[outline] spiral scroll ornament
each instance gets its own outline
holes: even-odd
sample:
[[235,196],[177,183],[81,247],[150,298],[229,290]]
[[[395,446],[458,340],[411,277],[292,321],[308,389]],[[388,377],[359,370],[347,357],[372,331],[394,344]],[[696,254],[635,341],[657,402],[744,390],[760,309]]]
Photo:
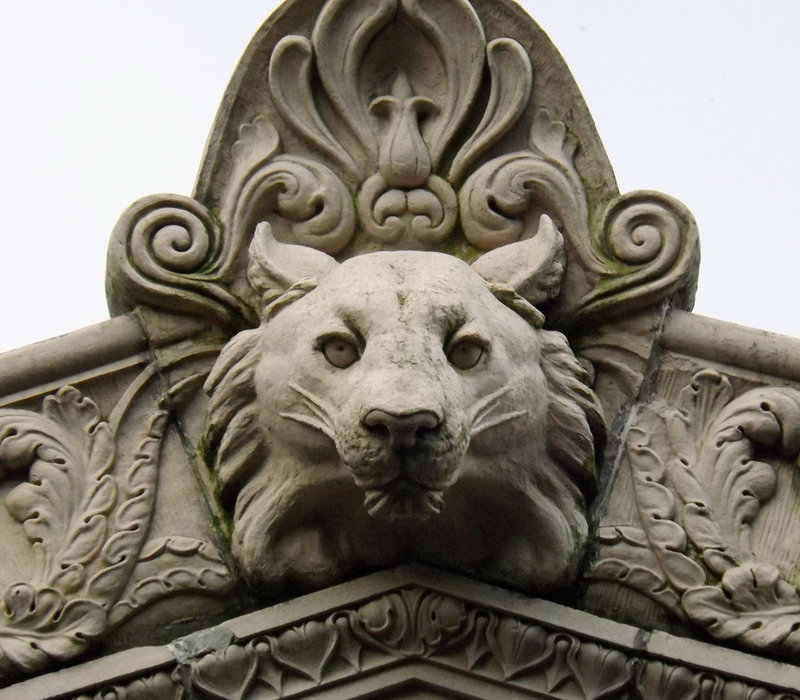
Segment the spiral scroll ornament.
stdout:
[[252,321],[253,312],[230,291],[224,281],[224,274],[229,262],[220,225],[208,209],[194,199],[178,195],[155,195],[138,200],[123,213],[112,234],[108,256],[107,297],[111,314],[127,313],[141,304],[167,311],[209,317],[225,327],[236,327]]
[[592,241],[595,254],[602,264],[604,271],[596,286],[577,303],[572,314],[574,320],[612,311],[630,311],[644,307],[685,289],[690,289],[696,276],[699,259],[699,244],[696,224],[687,208],[677,200],[661,193],[649,191],[634,191],[618,198],[607,208],[600,234]]
[[466,182],[461,191],[460,198],[462,227],[467,240],[479,249],[488,250],[535,235],[541,214],[545,213],[557,219],[575,248],[580,248],[582,239],[588,237],[586,194],[556,162],[530,152],[519,152],[493,159],[477,170]]
[[[351,194],[341,179],[326,166],[314,160],[300,156],[286,155],[265,162],[250,175],[238,197],[233,217],[233,231],[240,236],[252,233],[260,221],[267,221],[278,235],[295,243],[312,247],[332,255],[341,252],[350,241],[355,231],[355,214]],[[234,247],[247,249],[249,238],[234,242]]]

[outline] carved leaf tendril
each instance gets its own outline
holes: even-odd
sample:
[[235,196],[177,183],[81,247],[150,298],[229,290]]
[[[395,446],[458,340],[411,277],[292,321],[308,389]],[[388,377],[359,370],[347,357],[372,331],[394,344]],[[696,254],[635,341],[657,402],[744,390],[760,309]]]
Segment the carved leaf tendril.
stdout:
[[[20,523],[37,556],[37,567],[29,583],[14,583],[4,591],[0,616],[0,680],[42,668],[53,661],[72,658],[141,605],[173,590],[205,588],[222,591],[231,584],[217,553],[206,543],[175,540],[157,544],[140,559],[152,512],[160,448],[167,422],[167,413],[158,409],[153,415],[130,462],[118,455],[115,436],[94,402],[74,388],[66,386],[44,400],[41,415],[28,410],[0,409],[0,463],[3,472],[27,472],[29,480],[14,487],[6,498],[9,511]],[[169,571],[157,580],[143,581],[134,570],[138,561],[146,561],[165,551],[183,560],[184,567]],[[126,588],[132,593],[121,599]],[[198,570],[197,558],[204,562]]]
[[[754,649],[796,656],[800,651],[800,595],[774,565],[754,560],[750,539],[751,525],[776,488],[775,468],[755,455],[794,458],[800,450],[800,392],[783,388],[752,389],[735,399],[729,381],[714,371],[699,372],[678,396],[678,408],[658,403],[640,416],[638,424],[630,429],[627,444],[637,502],[648,547],[653,557],[650,569],[640,552],[641,538],[609,532],[603,545],[607,554],[594,565],[592,576],[607,580],[615,580],[648,595],[674,610],[674,595],[680,595],[680,608],[686,617],[718,639],[737,642]],[[664,430],[663,459],[647,446],[649,434],[657,435],[659,420]],[[662,573],[670,587],[666,597],[652,587]],[[693,550],[701,564],[691,558]],[[644,563],[645,573],[637,570]]]

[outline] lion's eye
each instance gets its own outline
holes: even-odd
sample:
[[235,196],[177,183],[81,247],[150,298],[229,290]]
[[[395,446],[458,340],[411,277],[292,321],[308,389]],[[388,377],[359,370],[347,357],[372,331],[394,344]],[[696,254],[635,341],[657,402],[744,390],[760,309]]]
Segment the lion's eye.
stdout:
[[448,353],[448,359],[452,365],[459,369],[465,370],[475,367],[485,352],[485,346],[476,339],[466,338],[453,344]]
[[359,353],[357,347],[347,339],[337,336],[325,339],[321,344],[320,348],[328,362],[335,367],[342,369],[347,368],[359,359]]

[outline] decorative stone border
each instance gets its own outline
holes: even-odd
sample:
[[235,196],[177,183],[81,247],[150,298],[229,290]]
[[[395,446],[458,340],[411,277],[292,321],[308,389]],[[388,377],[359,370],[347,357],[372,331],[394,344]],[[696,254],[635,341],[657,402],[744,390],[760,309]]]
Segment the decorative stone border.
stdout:
[[800,668],[660,632],[650,632],[424,567],[407,566],[366,577],[254,613],[180,639],[167,647],[134,649],[31,680],[0,691],[0,698],[20,700],[39,698],[257,698],[306,696],[352,698],[389,688],[411,692],[422,689],[462,697],[528,697],[583,698],[657,697],[755,699],[800,697]]

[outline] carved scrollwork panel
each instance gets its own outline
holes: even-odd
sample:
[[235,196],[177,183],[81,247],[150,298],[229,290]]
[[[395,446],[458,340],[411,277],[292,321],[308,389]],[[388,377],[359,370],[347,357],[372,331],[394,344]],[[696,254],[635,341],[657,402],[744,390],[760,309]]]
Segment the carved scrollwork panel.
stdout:
[[279,241],[311,246],[341,259],[378,249],[438,249],[472,261],[481,252],[537,236],[539,220],[545,215],[564,236],[566,268],[563,280],[543,309],[549,325],[578,338],[593,323],[656,307],[667,298],[688,306],[696,273],[697,251],[695,226],[684,206],[663,195],[642,192],[619,196],[588,117],[577,118],[584,108],[565,68],[534,23],[525,26],[509,7],[488,11],[484,5],[463,0],[333,0],[317,3],[318,12],[296,12],[292,9],[275,17],[273,31],[258,35],[225,100],[198,187],[197,201],[178,197],[144,199],[123,216],[115,232],[109,259],[109,299],[113,312],[127,311],[139,304],[210,318],[227,331],[255,324],[261,308],[245,277],[248,248],[258,224],[268,222]]
[[0,465],[3,477],[24,479],[9,492],[5,506],[21,525],[29,541],[36,568],[28,581],[10,584],[3,594],[4,619],[0,631],[0,682],[65,661],[79,655],[138,610],[160,598],[186,591],[222,592],[230,589],[231,579],[217,552],[209,543],[186,537],[170,537],[146,542],[157,488],[159,456],[168,416],[164,410],[155,409],[139,428],[133,451],[120,451],[114,425],[102,419],[97,405],[73,387],[65,387],[44,399],[41,413],[12,409],[0,409]]
[[776,486],[776,462],[795,460],[800,449],[800,392],[787,388],[755,388],[736,397],[728,379],[714,371],[703,370],[681,391],[675,406],[662,401],[642,410],[626,441],[641,527],[601,527],[601,553],[591,572],[594,578],[617,581],[651,597],[677,616],[699,626],[718,639],[735,642],[756,650],[797,658],[800,647],[800,594],[773,563],[757,560],[751,541],[751,528],[757,517],[769,517],[768,507]]

